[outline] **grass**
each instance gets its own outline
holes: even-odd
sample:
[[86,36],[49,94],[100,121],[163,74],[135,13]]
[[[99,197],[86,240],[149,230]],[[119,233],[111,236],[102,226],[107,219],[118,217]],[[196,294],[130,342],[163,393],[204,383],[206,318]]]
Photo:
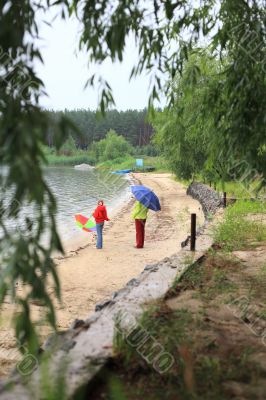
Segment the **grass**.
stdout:
[[252,216],[257,215],[266,214],[266,203],[258,201],[245,201],[237,201],[234,205],[230,206],[226,209],[225,218],[223,222],[215,229],[214,236],[214,241],[222,245],[225,251],[239,250],[248,247],[252,247],[258,242],[262,242],[266,240],[266,225],[259,221],[252,221]]
[[[135,167],[136,163],[136,158],[131,156],[128,156],[124,158],[119,158],[112,160],[105,161],[97,164],[97,168],[100,169],[108,169],[113,171],[118,170],[128,169],[132,169]],[[168,172],[169,170],[166,161],[160,157],[155,157],[145,156],[143,157],[144,161],[144,168],[148,166],[150,166],[155,167],[156,172]],[[140,167],[139,172],[143,171]]]
[[53,154],[46,156],[49,165],[55,165],[53,166],[60,165],[64,165],[69,166],[76,165],[84,163],[92,165],[91,159],[89,156],[82,154],[70,156],[60,156]]
[[[65,165],[70,166],[84,163],[92,165],[95,165],[95,159],[90,156],[87,151],[79,150],[72,151],[72,155],[63,155],[57,154],[54,148],[44,147],[44,153],[46,157],[47,161],[49,165]],[[132,169],[136,166],[136,157],[131,156],[127,155],[127,156],[115,159],[102,162],[98,162],[96,166],[99,169],[116,171],[114,170]],[[156,172],[168,172],[169,170],[166,162],[163,158],[159,157],[142,156],[139,158],[143,158],[144,162],[144,167],[150,166],[155,168]],[[143,171],[140,167],[139,172]]]
[[131,169],[134,164],[135,166],[135,158],[134,158],[130,156],[126,156],[128,157],[113,159],[115,160],[110,160],[98,163],[97,166],[98,169],[106,169],[114,171],[114,170],[125,169]]
[[[240,182],[236,181],[228,181],[230,182],[218,183],[216,185],[216,190],[222,192],[226,192],[228,198],[247,199],[256,197],[256,190],[255,192],[256,187],[256,183],[252,185],[247,186]],[[264,192],[265,194],[265,190],[264,188]]]
[[88,155],[86,151],[80,150],[75,149],[77,150],[72,151],[71,155],[68,155],[58,154],[54,148],[49,148],[48,146],[44,146],[43,149],[48,165],[68,165],[66,166],[76,165],[84,163],[92,165],[94,165],[94,160]]
[[[124,371],[122,381],[116,375],[116,381],[120,381],[120,389],[124,394],[124,398],[129,399],[135,399],[145,397],[148,399],[174,398],[177,388],[182,389],[183,385],[181,373],[183,367],[182,362],[178,353],[178,347],[190,345],[190,330],[193,323],[193,319],[190,312],[186,310],[171,311],[166,305],[161,302],[151,306],[142,316],[138,324],[148,335],[147,341],[138,347],[137,351],[128,341],[124,339],[120,333],[115,337],[115,349],[116,357],[120,370]],[[151,350],[157,347],[171,355],[173,362],[166,375],[161,375],[155,371],[155,364],[153,361],[157,354]],[[111,373],[109,382],[110,392],[113,392],[114,375]],[[156,342],[156,346],[151,345]]]

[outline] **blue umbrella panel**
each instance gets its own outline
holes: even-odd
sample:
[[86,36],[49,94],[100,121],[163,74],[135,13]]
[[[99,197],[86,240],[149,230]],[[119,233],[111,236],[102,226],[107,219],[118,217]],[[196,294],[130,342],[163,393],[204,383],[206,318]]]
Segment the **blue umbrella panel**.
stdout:
[[160,203],[158,198],[154,192],[150,189],[142,185],[135,185],[130,187],[133,194],[136,199],[137,200],[146,207],[154,211],[160,211],[161,209]]

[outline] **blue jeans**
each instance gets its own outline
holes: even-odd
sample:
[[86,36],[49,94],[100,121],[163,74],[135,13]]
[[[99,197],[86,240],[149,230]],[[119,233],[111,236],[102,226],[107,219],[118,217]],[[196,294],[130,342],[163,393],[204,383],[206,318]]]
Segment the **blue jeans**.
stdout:
[[102,233],[104,225],[104,222],[100,223],[98,223],[96,224],[97,238],[97,242],[96,247],[100,249],[102,248],[103,242],[103,238]]

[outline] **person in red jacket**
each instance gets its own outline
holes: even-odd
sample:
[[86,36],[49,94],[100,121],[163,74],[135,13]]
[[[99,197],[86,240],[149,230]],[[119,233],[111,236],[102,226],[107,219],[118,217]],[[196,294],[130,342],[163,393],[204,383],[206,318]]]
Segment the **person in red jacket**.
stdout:
[[98,203],[98,205],[93,214],[94,219],[95,217],[97,236],[97,241],[96,248],[98,249],[102,249],[103,243],[103,235],[102,235],[104,224],[105,221],[109,221],[109,219],[107,215],[107,211],[105,206],[103,200],[99,200]]

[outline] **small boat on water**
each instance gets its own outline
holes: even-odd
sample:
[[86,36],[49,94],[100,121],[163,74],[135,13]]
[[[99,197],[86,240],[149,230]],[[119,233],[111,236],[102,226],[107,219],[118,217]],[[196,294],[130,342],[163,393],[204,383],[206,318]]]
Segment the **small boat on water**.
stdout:
[[121,170],[113,171],[112,174],[124,174],[132,172],[132,170],[130,169],[124,169],[126,170]]

